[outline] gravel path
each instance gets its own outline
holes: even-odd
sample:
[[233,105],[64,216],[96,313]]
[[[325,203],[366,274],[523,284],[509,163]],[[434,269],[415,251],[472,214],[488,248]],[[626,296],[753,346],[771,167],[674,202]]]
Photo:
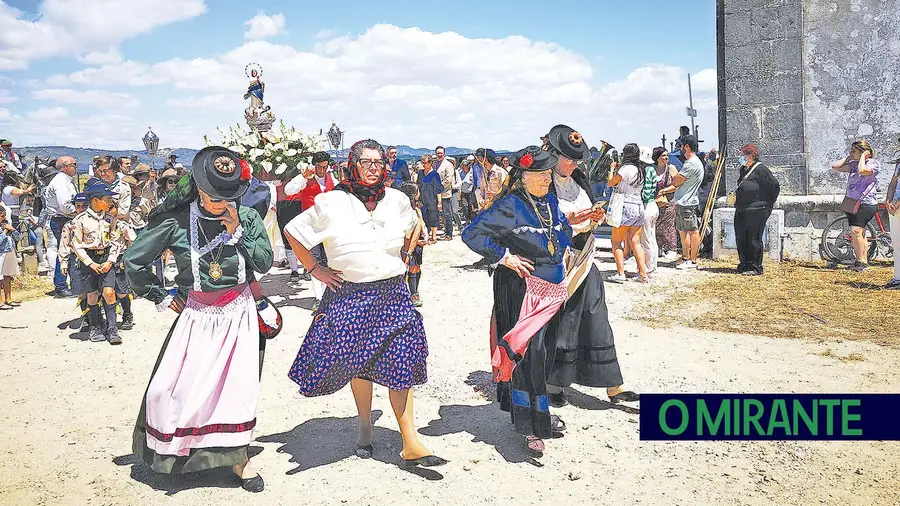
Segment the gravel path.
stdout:
[[[465,268],[477,259],[458,239],[426,249],[422,285],[423,309],[430,348],[428,384],[416,391],[416,416],[427,446],[452,462],[431,475],[415,475],[398,469],[400,440],[384,388],[376,388],[375,409],[381,412],[376,428],[375,458],[366,462],[354,457],[355,409],[349,389],[325,398],[302,399],[286,375],[310,320],[311,292],[306,282],[288,289],[286,270],[275,269],[262,280],[267,294],[292,294],[282,301],[286,328],[269,346],[264,367],[254,463],[266,480],[266,492],[254,496],[238,489],[228,470],[175,477],[157,476],[130,456],[130,434],[151,369],[174,314],[158,314],[146,300],[135,301],[137,328],[123,333],[123,346],[91,343],[67,325],[75,314],[74,300],[42,299],[0,315],[0,394],[3,464],[0,474],[0,505],[122,505],[293,504],[484,504],[513,497],[522,504],[675,504],[841,504],[877,505],[900,504],[900,442],[750,442],[746,443],[640,442],[636,414],[606,402],[603,390],[582,388],[570,395],[573,405],[556,411],[570,426],[566,437],[550,441],[541,468],[528,461],[504,414],[479,390],[490,379],[486,334],[491,302],[490,279],[484,271]],[[649,288],[635,283],[607,286],[620,360],[628,387],[644,392],[900,392],[900,351],[864,343],[782,340],[680,329],[655,330],[626,319],[625,315],[691,275],[664,269]],[[822,353],[829,349],[836,355],[861,354],[866,360],[846,363]],[[601,259],[601,270],[612,271],[612,265]]]

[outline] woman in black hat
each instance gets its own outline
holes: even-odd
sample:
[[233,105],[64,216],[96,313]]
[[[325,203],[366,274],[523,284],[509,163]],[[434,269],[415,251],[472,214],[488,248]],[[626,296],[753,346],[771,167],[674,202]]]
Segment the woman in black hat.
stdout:
[[[197,153],[190,176],[182,178],[160,206],[150,213],[148,226],[125,254],[125,268],[135,294],[154,302],[160,311],[170,308],[179,314],[164,343],[145,394],[134,432],[133,449],[156,473],[177,474],[231,466],[247,491],[261,492],[265,483],[249,464],[248,449],[256,422],[259,381],[265,341],[261,336],[256,300],[262,298],[254,273],[267,273],[274,257],[262,220],[255,210],[237,203],[250,185],[251,168],[226,148],[211,146]],[[171,250],[178,267],[177,288],[168,292],[151,270],[152,263],[166,250]]]
[[566,297],[564,257],[569,246],[571,230],[565,217],[560,213],[556,196],[547,193],[551,182],[551,170],[558,158],[533,145],[516,153],[513,170],[509,176],[510,184],[495,197],[490,206],[477,216],[462,232],[462,238],[466,245],[495,267],[493,274],[494,302],[491,329],[492,364],[502,410],[510,412],[516,431],[523,435],[528,449],[538,455],[545,449],[544,440],[565,427],[561,420],[550,415],[547,382],[556,348],[556,333],[549,329],[555,324],[555,318]]
[[639,400],[639,394],[621,389],[623,381],[616,354],[613,333],[609,321],[602,276],[592,260],[595,252],[593,229],[604,218],[604,211],[593,192],[587,177],[578,167],[579,162],[586,160],[590,149],[580,133],[565,125],[557,125],[548,133],[545,148],[560,159],[553,170],[553,183],[550,190],[558,199],[561,212],[566,216],[574,234],[571,247],[574,256],[567,264],[567,279],[569,296],[561,315],[555,338],[557,349],[549,387],[552,406],[560,407],[568,404],[563,388],[573,383],[593,387],[606,387],[611,402]]

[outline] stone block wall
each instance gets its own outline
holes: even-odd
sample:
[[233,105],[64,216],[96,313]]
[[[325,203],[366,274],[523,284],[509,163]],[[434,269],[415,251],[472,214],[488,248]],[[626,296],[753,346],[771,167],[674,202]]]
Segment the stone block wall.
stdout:
[[724,15],[724,37],[719,38],[720,63],[719,74],[724,77],[719,83],[724,89],[720,97],[724,97],[724,125],[720,124],[720,132],[725,132],[724,138],[730,154],[726,170],[726,188],[733,189],[737,181],[736,150],[740,145],[750,142],[756,144],[764,155],[766,161],[780,181],[785,195],[805,194],[807,185],[804,137],[802,67],[802,5],[798,0],[720,0],[720,14]]
[[879,181],[882,193],[887,187],[896,140],[900,132],[900,49],[900,0],[719,0],[719,60],[720,141],[727,146],[731,155],[726,166],[726,187],[733,190],[737,177],[735,162],[737,147],[748,142],[757,143],[764,159],[781,182],[783,195],[814,195],[843,194],[847,176],[830,170],[831,161],[845,155],[853,139],[867,138],[873,145],[884,168]]

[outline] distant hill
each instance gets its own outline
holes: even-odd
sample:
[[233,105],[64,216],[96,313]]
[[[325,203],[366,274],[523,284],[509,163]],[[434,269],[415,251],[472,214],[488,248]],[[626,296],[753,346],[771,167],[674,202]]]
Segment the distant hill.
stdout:
[[[147,151],[123,150],[112,150],[81,148],[75,148],[64,146],[36,146],[15,149],[26,163],[31,164],[35,156],[48,157],[55,159],[61,156],[73,156],[78,163],[78,173],[86,173],[93,156],[108,154],[117,157],[137,155],[142,163],[152,164],[159,168],[165,165],[167,158],[160,156],[150,159],[147,155]],[[171,153],[177,156],[177,161],[189,167],[198,150],[186,148],[178,148]]]
[[[166,164],[167,158],[160,156],[150,159],[146,150],[109,150],[90,148],[76,148],[64,146],[35,146],[31,147],[16,148],[16,152],[20,154],[26,163],[31,164],[35,156],[55,158],[66,155],[76,158],[81,173],[86,173],[93,156],[109,154],[116,157],[137,155],[142,163],[154,164],[158,169]],[[405,145],[396,145],[399,157],[403,159],[417,159],[425,154],[433,153],[433,149],[415,148]],[[177,156],[177,161],[189,168],[192,161],[198,150],[186,148],[180,148],[171,152]],[[445,151],[448,156],[458,156],[473,153],[475,149],[454,147],[445,147]],[[338,151],[328,150],[331,155],[341,159],[346,159],[350,148],[346,148]],[[505,151],[497,151],[498,154],[509,153]]]

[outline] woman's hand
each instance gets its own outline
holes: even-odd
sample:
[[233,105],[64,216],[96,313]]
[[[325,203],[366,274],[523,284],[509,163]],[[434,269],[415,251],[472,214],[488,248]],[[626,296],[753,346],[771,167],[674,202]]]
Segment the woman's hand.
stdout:
[[590,219],[593,211],[592,209],[584,209],[586,210],[577,211],[566,214],[566,218],[570,225],[576,225],[581,223]]
[[532,260],[516,255],[510,255],[504,259],[503,263],[506,267],[515,272],[522,278],[528,277],[534,269],[534,265]]
[[590,215],[591,220],[598,223],[604,221],[606,211],[604,207],[598,206],[591,210]]
[[185,306],[185,301],[179,297],[175,297],[170,304],[169,308],[179,314],[182,312]]
[[237,208],[231,204],[226,207],[226,212],[219,219],[225,227],[228,234],[234,234],[238,226],[240,225]]
[[106,273],[112,268],[113,264],[112,262],[107,261],[100,265],[101,273],[105,274]]
[[318,264],[309,271],[312,276],[320,281],[333,290],[335,290],[340,287],[344,280],[339,276],[342,272]]

